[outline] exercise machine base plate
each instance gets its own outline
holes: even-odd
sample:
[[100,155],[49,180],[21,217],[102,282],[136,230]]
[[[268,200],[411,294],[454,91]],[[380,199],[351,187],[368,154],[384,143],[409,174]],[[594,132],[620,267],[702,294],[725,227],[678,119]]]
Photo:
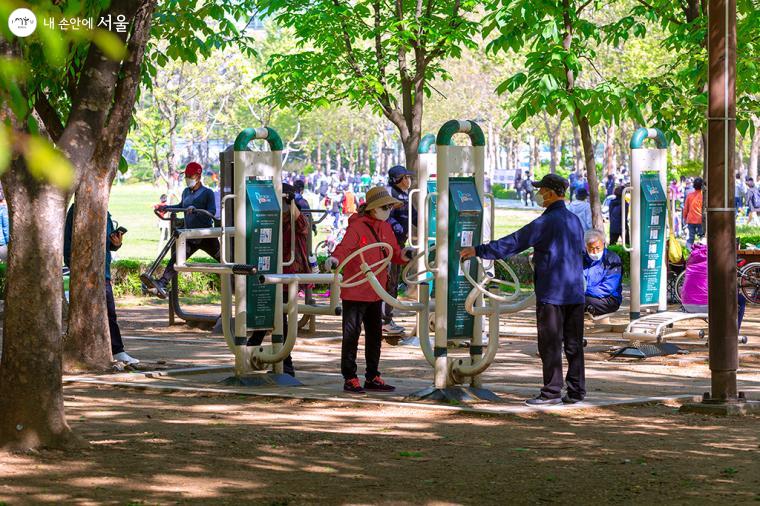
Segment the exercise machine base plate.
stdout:
[[273,386],[304,386],[301,382],[294,377],[287,374],[275,374],[270,372],[268,373],[261,373],[239,376],[231,376],[219,382],[227,386],[243,386],[250,387]]
[[431,401],[448,403],[452,404],[465,403],[490,402],[504,402],[495,394],[489,390],[482,388],[455,386],[441,389],[431,386],[422,390],[412,393],[403,400],[410,401]]
[[654,343],[652,344],[640,344],[637,346],[631,345],[623,347],[613,352],[610,360],[617,358],[634,358],[643,359],[651,357],[678,354],[682,352],[680,347],[671,343]]

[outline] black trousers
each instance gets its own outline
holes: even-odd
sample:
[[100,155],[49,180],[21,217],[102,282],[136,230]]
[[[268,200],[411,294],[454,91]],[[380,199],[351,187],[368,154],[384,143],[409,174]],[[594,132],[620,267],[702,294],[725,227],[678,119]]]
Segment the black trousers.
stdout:
[[585,311],[595,316],[616,312],[620,308],[620,303],[615,298],[611,296],[600,298],[589,296],[585,296]]
[[[189,258],[200,249],[207,253],[218,262],[220,261],[220,243],[218,239],[208,238],[210,239],[191,239],[187,241],[186,248],[186,258]],[[162,275],[161,280],[164,285],[170,281],[177,272],[174,268],[176,260],[176,252],[173,248],[172,254],[167,266]]]
[[[258,330],[253,331],[247,342],[247,346],[257,346],[261,345],[266,335],[269,331],[267,330]],[[284,373],[295,377],[295,370],[290,353],[283,361],[283,369]],[[287,318],[284,312],[282,316],[283,320],[283,336],[287,336],[288,330]],[[283,303],[287,304],[288,299],[287,292],[283,292]]]
[[[621,237],[621,233],[610,233],[610,240],[609,244],[612,245],[617,244],[618,241]],[[628,227],[626,227],[626,236],[624,240],[625,245],[629,245],[630,243],[630,235]]]
[[[391,263],[388,272],[388,279],[386,287],[387,292],[393,297],[397,298],[400,274],[403,266],[398,264]],[[389,323],[392,321],[394,308],[389,304],[383,303],[383,324]],[[372,289],[369,286],[368,289]]]
[[568,362],[568,370],[565,379],[567,387],[567,394],[571,397],[583,399],[586,393],[585,386],[585,368],[584,361],[583,338],[584,304],[559,305],[537,303],[536,309],[539,353],[542,361],[544,385],[540,393],[547,398],[557,398],[561,396],[563,384],[562,371],[562,353],[563,349]]
[[366,367],[365,378],[370,381],[381,374],[378,368],[381,352],[382,326],[382,301],[369,302],[342,300],[342,327],[343,335],[341,355],[341,372],[345,380],[349,380],[357,377],[357,366],[356,362],[359,340],[362,324],[364,324],[365,338],[365,357]]
[[117,319],[115,303],[111,281],[110,279],[106,279],[106,299],[107,313],[109,325],[109,329],[111,344],[111,350],[113,355],[120,353],[125,351]]

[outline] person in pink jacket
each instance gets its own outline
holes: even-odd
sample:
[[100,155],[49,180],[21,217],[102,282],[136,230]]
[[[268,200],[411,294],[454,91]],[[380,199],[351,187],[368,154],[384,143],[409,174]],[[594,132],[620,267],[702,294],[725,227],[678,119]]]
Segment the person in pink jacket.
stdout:
[[[359,285],[341,289],[342,309],[342,328],[343,336],[341,358],[341,371],[344,378],[344,390],[353,393],[363,393],[367,390],[385,392],[392,392],[396,388],[384,382],[378,369],[381,350],[382,324],[382,300],[367,281]],[[390,196],[385,188],[376,187],[367,191],[366,202],[359,207],[358,212],[350,217],[345,235],[325,264],[328,269],[333,270],[352,253],[367,245],[377,243],[386,243],[393,248],[392,263],[405,264],[414,256],[414,250],[410,248],[400,249],[390,224],[386,222],[392,209],[401,205],[400,201]],[[360,273],[363,261],[371,265],[381,260],[387,254],[385,249],[377,247],[369,249],[346,264],[343,269],[343,279],[347,280]],[[364,387],[362,387],[357,377],[356,357],[362,324],[365,332],[365,355],[366,367]],[[381,286],[387,286],[388,271],[384,270],[376,276]]]
[[[691,313],[708,313],[708,295],[707,246],[701,242],[695,242],[692,246],[691,252],[686,264],[684,279],[684,283],[681,292],[681,301],[685,311]],[[738,294],[738,329],[740,330],[746,306],[746,299],[740,291]]]

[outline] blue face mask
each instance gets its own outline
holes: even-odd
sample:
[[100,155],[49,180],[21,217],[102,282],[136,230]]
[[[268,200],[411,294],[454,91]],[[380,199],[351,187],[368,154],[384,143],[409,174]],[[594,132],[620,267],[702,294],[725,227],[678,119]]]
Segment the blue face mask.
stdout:
[[593,261],[597,261],[601,260],[602,256],[603,256],[603,252],[601,253],[587,253],[589,256]]

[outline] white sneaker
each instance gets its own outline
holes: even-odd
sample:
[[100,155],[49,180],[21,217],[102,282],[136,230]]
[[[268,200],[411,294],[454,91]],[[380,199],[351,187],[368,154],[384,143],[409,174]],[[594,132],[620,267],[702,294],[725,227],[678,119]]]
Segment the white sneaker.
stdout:
[[132,357],[125,352],[120,352],[113,356],[114,360],[118,361],[123,362],[129,365],[135,365],[141,362],[137,359]]
[[396,324],[396,323],[392,321],[383,325],[382,328],[383,333],[390,335],[399,335],[405,333],[405,328],[401,326]]

